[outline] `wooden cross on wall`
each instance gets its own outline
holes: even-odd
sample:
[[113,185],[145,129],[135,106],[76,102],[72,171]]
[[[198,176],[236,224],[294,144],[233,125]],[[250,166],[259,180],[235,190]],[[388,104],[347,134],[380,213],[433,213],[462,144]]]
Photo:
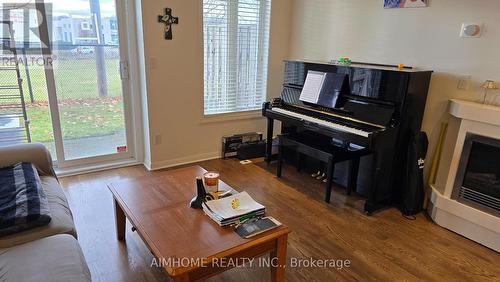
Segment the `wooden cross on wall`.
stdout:
[[172,14],[172,9],[170,8],[165,8],[165,13],[164,15],[160,15],[158,16],[158,20],[159,22],[164,24],[165,26],[165,39],[168,40],[172,40],[172,24],[176,24],[180,23],[178,17],[173,17]]

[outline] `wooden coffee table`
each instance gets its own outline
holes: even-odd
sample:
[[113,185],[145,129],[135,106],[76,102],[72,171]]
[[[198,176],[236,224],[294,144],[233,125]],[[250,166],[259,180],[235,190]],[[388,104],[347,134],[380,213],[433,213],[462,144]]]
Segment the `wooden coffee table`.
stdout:
[[[170,277],[177,281],[192,281],[202,279],[220,273],[252,258],[258,257],[270,252],[270,260],[271,276],[273,281],[284,281],[284,274],[286,262],[287,235],[291,231],[284,225],[249,239],[243,239],[234,232],[232,227],[220,227],[200,210],[189,208],[189,201],[196,193],[196,185],[195,178],[202,175],[207,171],[199,166],[193,166],[164,172],[154,176],[146,176],[107,185],[114,196],[116,227],[118,240],[125,241],[126,217],[128,219],[155,257],[155,265],[159,265],[164,268]],[[218,188],[224,190],[233,188],[221,181]]]

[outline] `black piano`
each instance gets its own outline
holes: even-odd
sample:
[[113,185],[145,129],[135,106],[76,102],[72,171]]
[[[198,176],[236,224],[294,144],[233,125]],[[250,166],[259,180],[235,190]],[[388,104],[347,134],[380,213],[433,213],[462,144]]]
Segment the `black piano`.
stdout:
[[[330,63],[286,60],[284,64],[285,70],[284,84],[281,96],[273,101],[264,103],[262,113],[267,119],[267,131],[266,160],[272,161],[272,142],[274,119],[282,122],[281,133],[292,133],[305,131],[341,141],[347,144],[355,144],[368,149],[372,153],[361,161],[359,172],[358,193],[366,198],[364,211],[369,214],[383,207],[399,204],[402,190],[405,186],[405,171],[408,147],[411,137],[420,131],[429,86],[432,72],[392,66],[357,64],[345,65]],[[347,76],[349,84],[348,93],[343,93],[339,104],[333,109],[301,102],[299,98],[309,71],[343,74]],[[338,177],[342,178],[343,174],[340,170]]]

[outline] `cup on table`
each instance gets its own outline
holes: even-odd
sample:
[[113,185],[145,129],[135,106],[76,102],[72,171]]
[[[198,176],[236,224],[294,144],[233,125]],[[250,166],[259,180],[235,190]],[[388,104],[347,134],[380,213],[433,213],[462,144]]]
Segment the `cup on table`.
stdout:
[[218,192],[218,188],[219,178],[220,174],[218,172],[210,171],[205,173],[204,173],[203,177],[206,188],[208,193],[214,193]]

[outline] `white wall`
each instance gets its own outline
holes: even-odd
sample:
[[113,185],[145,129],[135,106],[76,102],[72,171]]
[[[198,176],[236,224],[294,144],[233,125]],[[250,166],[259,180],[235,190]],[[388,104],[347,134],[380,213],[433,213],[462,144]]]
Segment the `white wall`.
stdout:
[[[447,100],[455,97],[472,100],[479,100],[483,93],[479,86],[486,79],[500,80],[500,57],[497,50],[500,45],[500,0],[432,0],[429,8],[401,9],[383,9],[381,0],[273,0],[271,26],[268,97],[279,96],[282,80],[282,58],[322,60],[326,61],[343,56],[359,61],[409,65],[434,70],[424,119],[423,128],[430,135],[431,143],[429,153],[433,153],[441,122],[447,121]],[[152,1],[142,0],[142,22],[144,37],[144,60],[146,64],[147,114],[149,129],[151,164],[154,168],[218,156],[220,149],[220,136],[247,131],[265,131],[263,118],[243,119],[208,122],[202,118],[203,108],[203,49],[201,0],[172,0]],[[157,17],[165,7],[173,8],[173,14],[180,17],[180,24],[173,27],[174,41],[163,40],[163,26],[157,22]],[[461,22],[478,22],[484,25],[483,36],[477,39],[466,39],[457,37]],[[468,90],[456,89],[457,80],[460,75],[471,75],[472,81]],[[500,103],[500,97],[493,91],[492,102]],[[157,136],[161,136],[161,144],[156,144]]]
[[[432,154],[439,134],[440,124],[448,119],[447,108],[449,98],[457,98],[479,100],[483,95],[479,84],[487,79],[500,80],[500,0],[432,0],[429,8],[383,9],[383,0],[293,0],[293,16],[290,49],[291,58],[298,59],[323,60],[328,61],[346,56],[356,61],[409,65],[434,70],[422,128],[430,135],[431,143],[428,156]],[[480,39],[458,38],[461,22],[476,22],[484,24],[484,33]],[[467,91],[457,89],[457,80],[460,75],[472,75],[472,83]],[[493,95],[491,101],[500,104],[500,95]]]
[[[145,163],[153,169],[220,156],[221,136],[250,131],[265,131],[265,120],[257,113],[253,113],[253,118],[245,117],[230,120],[210,119],[203,119],[203,44],[202,21],[202,0],[167,0],[160,1],[142,0],[142,22],[144,46],[144,57],[146,66],[147,116],[149,124],[149,131],[151,163]],[[282,60],[287,57],[289,44],[289,23],[291,10],[288,0],[272,0],[269,63],[268,96],[276,96],[280,93],[282,81]],[[179,17],[179,25],[173,25],[173,41],[164,40],[163,26],[159,23],[157,18],[167,6],[173,9],[173,15]]]

